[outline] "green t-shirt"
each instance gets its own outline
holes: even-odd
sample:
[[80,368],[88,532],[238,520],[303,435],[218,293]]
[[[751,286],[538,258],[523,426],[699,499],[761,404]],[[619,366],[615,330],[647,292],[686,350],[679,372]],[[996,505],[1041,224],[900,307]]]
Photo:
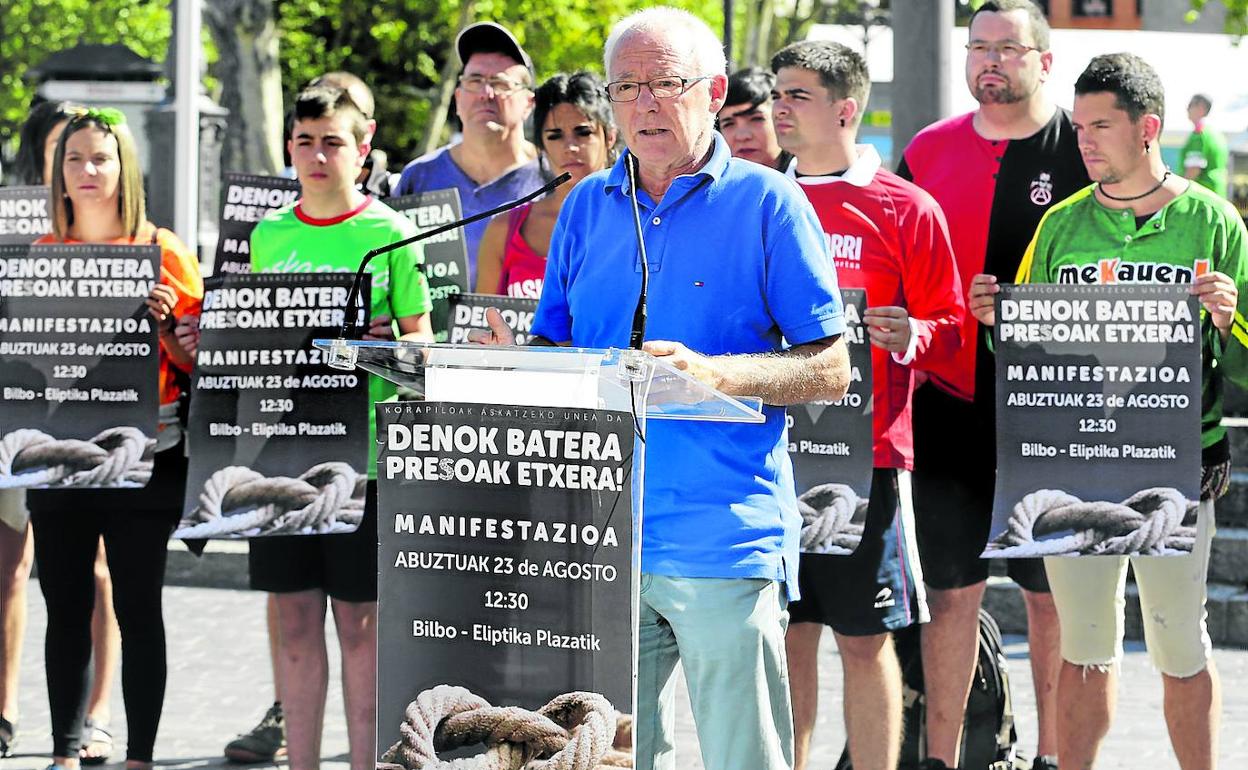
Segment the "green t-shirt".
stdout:
[[[370,249],[414,235],[416,228],[408,219],[371,196],[360,208],[344,216],[326,220],[313,219],[304,214],[297,203],[270,213],[254,229],[250,238],[251,267],[254,272],[355,272],[364,253]],[[373,258],[367,269],[371,277],[371,317],[387,314],[397,318],[427,313],[432,306],[427,282],[421,267],[424,260],[421,244],[414,244]],[[369,375],[370,401],[375,402],[388,400],[396,396],[397,386],[375,375]],[[369,405],[369,479],[376,479],[375,410]]]
[[1191,133],[1181,151],[1182,162],[1185,169],[1196,167],[1201,170],[1196,179],[1198,183],[1212,190],[1222,197],[1226,197],[1228,192],[1228,177],[1227,173],[1228,157],[1228,148],[1224,137],[1218,132],[1205,128],[1201,128]]
[[1091,185],[1050,208],[1041,221],[1021,263],[1016,283],[1084,284],[1145,283],[1189,284],[1200,274],[1215,271],[1231,276],[1240,290],[1230,338],[1225,345],[1202,306],[1201,317],[1203,344],[1202,369],[1202,447],[1209,448],[1223,440],[1226,430],[1221,426],[1223,375],[1242,385],[1248,382],[1248,324],[1245,320],[1248,298],[1248,234],[1233,205],[1203,187],[1192,184],[1138,227],[1132,209],[1109,209],[1096,200]]

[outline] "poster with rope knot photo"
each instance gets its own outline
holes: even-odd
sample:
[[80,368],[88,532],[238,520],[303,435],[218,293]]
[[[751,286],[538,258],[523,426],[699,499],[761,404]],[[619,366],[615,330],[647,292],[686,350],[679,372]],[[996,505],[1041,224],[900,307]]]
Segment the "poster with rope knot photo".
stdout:
[[633,518],[634,422],[630,412],[601,409],[423,401],[378,404],[378,629],[377,768],[411,770],[433,767],[632,768],[631,721],[636,648],[634,622],[639,577],[634,561],[637,528]]
[[149,245],[0,245],[0,488],[120,488],[145,486],[151,477],[158,434],[160,391],[157,328],[145,302],[160,274],[160,247]]
[[1034,285],[1003,285],[997,299],[994,339],[996,362],[997,477],[992,528],[984,557],[1022,558],[1043,556],[1180,555],[1191,552],[1196,538],[1196,516],[1201,484],[1202,413],[1218,396],[1202,389],[1202,329],[1199,306],[1186,285]]
[[800,543],[803,554],[851,555],[856,550],[862,538],[872,481],[874,400],[873,395],[873,357],[878,354],[882,360],[887,353],[872,346],[861,318],[866,308],[866,292],[862,289],[842,289],[846,329],[844,336],[850,357],[850,383],[848,391],[839,401],[817,402],[789,406],[786,413],[788,452],[792,462],[802,524]]
[[[370,397],[381,400],[394,394],[394,387],[362,372],[342,372],[329,368],[311,340],[335,336],[343,324],[352,275],[345,273],[253,273],[208,279],[200,318],[189,420],[190,458],[182,519],[173,537],[231,539],[288,535],[338,534],[356,531],[364,517],[370,446]],[[354,316],[363,318],[371,296],[366,279]]]

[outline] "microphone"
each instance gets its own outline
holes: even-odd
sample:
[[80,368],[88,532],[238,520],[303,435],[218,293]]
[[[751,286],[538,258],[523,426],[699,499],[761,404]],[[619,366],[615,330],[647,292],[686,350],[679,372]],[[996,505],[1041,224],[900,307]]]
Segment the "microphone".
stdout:
[[641,286],[633,317],[629,340],[629,349],[641,350],[647,322],[648,261],[641,223],[637,193],[637,158],[630,153],[626,163],[629,179],[629,186],[636,240],[642,269]]
[[[357,325],[350,320],[350,313],[359,298],[359,293],[365,271],[370,261],[375,257],[389,252],[515,208],[553,190],[571,179],[571,174],[565,172],[541,187],[522,197],[503,204],[497,207],[404,239],[375,248],[366,252],[361,261],[348,295],[344,323],[334,347],[339,350],[345,349],[345,341],[352,337],[351,330]],[[331,357],[335,354],[331,350]]]

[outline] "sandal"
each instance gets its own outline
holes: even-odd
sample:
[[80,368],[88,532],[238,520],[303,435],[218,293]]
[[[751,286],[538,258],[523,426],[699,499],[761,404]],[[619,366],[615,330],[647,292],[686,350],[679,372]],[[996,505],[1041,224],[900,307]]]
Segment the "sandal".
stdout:
[[113,737],[107,725],[94,722],[91,718],[87,718],[84,722],[84,735],[86,739],[79,751],[80,763],[84,765],[99,765],[107,762],[113,749]]
[[14,722],[10,722],[7,718],[0,716],[0,757],[6,757],[10,755],[13,747],[17,741],[17,726]]

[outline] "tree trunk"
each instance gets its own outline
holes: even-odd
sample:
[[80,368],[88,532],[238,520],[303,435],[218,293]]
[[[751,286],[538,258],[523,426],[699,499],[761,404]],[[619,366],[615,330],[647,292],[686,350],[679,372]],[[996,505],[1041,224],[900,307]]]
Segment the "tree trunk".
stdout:
[[203,19],[218,50],[219,57],[213,68],[213,74],[222,84],[221,105],[229,110],[222,151],[222,168],[226,171],[272,175],[276,174],[284,167],[282,151],[284,115],[277,29],[274,17],[272,0],[203,0]]
[[449,40],[442,69],[439,76],[440,87],[437,99],[431,107],[429,123],[420,151],[420,155],[427,154],[441,145],[443,140],[443,134],[451,102],[456,85],[456,77],[460,67],[454,40],[460,30],[466,27],[472,17],[475,0],[461,0],[459,21]]

